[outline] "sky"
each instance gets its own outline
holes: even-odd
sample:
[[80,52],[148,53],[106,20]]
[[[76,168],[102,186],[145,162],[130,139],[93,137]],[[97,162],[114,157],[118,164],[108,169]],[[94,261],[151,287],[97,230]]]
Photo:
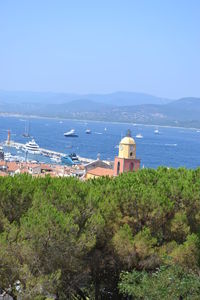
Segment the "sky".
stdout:
[[17,90],[34,91],[44,91],[76,93],[108,93],[118,91],[125,91],[142,92],[164,97],[175,99],[188,96],[200,97],[200,0],[75,0],[0,0],[0,89],[11,91]]

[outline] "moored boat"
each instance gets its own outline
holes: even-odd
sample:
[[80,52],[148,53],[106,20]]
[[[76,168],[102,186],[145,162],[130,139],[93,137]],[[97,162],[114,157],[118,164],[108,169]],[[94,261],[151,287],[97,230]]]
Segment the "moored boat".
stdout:
[[41,152],[39,146],[35,141],[33,138],[32,140],[26,143],[23,149],[25,151],[27,151],[32,154],[40,154]]
[[75,164],[80,164],[80,162],[76,154],[77,153],[71,153],[69,156]]
[[29,132],[30,130],[30,122],[26,123],[28,122],[26,120],[25,126],[25,130],[23,134],[22,133],[23,137],[29,138],[30,136]]
[[71,153],[73,154],[67,155],[62,157],[61,160],[62,164],[71,165],[75,165],[80,164],[80,162],[78,158],[75,153]]

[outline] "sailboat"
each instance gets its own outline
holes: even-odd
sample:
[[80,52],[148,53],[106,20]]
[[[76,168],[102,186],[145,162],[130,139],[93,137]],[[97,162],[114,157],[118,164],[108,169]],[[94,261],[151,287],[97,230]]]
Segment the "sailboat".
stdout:
[[30,122],[29,121],[27,122],[26,120],[25,126],[25,130],[23,134],[23,137],[29,138],[30,136],[29,132],[30,130]]

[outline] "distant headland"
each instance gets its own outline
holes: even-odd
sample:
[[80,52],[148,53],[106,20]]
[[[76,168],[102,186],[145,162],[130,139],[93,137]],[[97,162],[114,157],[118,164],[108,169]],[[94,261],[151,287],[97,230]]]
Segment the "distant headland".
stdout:
[[190,97],[173,100],[158,97],[142,93],[126,92],[119,92],[108,94],[91,94],[83,95],[62,93],[40,92],[23,92],[18,91],[14,92],[4,91],[0,90],[0,115],[7,115],[35,117],[43,117],[58,118],[78,120],[103,121],[110,122],[135,123],[139,124],[194,128],[200,128],[200,98]]

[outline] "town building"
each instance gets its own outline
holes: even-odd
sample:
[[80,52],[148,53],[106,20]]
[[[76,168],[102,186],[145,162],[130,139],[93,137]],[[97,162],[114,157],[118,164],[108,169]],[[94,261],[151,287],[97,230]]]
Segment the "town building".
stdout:
[[107,176],[112,177],[113,175],[113,169],[111,169],[103,167],[96,167],[92,169],[91,169],[88,171],[87,172],[85,178],[88,179],[99,178],[97,177]]

